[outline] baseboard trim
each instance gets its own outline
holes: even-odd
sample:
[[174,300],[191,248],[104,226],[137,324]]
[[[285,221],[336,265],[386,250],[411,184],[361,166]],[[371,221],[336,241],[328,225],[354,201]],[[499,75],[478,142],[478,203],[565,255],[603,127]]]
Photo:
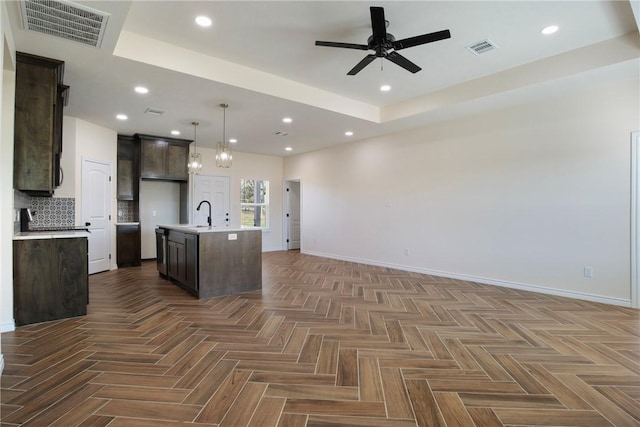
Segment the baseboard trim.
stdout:
[[387,263],[358,258],[341,256],[314,251],[303,250],[302,253],[310,255],[345,261],[406,271],[419,273],[441,277],[485,284],[552,295],[625,307],[632,307],[632,303],[630,299],[623,299],[552,288],[542,286],[496,279],[454,273],[408,266],[399,264]]
[[7,321],[9,322],[4,322],[0,323],[0,333],[9,332],[15,331],[15,321]]

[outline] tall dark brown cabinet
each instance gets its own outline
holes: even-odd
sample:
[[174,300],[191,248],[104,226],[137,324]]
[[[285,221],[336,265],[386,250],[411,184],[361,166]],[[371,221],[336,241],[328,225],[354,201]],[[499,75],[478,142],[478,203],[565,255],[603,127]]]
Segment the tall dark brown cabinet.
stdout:
[[[140,150],[139,143],[133,136],[118,135],[117,150],[117,196],[120,210],[120,203],[126,204],[128,208],[138,210],[140,173]],[[131,222],[123,223],[118,222],[116,226],[116,254],[118,267],[141,266],[141,231],[140,224]],[[137,211],[134,215],[136,222],[138,217]]]
[[16,57],[15,119],[14,126],[14,188],[34,195],[51,196],[56,188],[61,184],[63,177],[60,167],[60,161],[62,154],[62,129],[63,107],[67,103],[69,88],[63,84],[64,70],[64,62],[58,60],[17,52]]

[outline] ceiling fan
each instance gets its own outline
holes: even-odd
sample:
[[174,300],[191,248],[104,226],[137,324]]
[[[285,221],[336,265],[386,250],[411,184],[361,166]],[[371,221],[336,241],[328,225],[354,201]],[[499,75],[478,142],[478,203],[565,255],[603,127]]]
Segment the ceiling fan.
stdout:
[[369,54],[347,73],[347,75],[355,75],[374,60],[378,57],[387,59],[412,73],[419,72],[421,68],[397,52],[399,50],[415,46],[442,40],[447,39],[451,37],[449,30],[444,30],[403,39],[397,41],[394,36],[386,31],[387,21],[385,21],[384,7],[370,7],[372,34],[368,39],[366,45],[362,44],[358,44],[323,41],[316,41],[315,46],[321,46],[363,50],[374,50],[376,53]]

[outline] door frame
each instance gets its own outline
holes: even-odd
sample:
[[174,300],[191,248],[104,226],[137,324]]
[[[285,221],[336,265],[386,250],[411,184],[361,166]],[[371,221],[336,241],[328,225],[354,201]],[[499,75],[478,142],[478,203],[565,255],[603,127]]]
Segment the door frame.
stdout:
[[291,182],[295,182],[299,184],[299,197],[300,227],[300,250],[302,253],[302,240],[303,242],[302,231],[303,218],[302,203],[302,180],[298,179],[291,179],[283,181],[283,228],[282,250],[289,250],[288,244],[290,221],[288,215],[290,205],[290,201],[288,188]]
[[111,162],[83,156],[81,156],[80,179],[81,184],[80,187],[80,219],[81,225],[84,225],[85,221],[84,201],[82,196],[84,195],[85,183],[83,178],[84,174],[85,162],[91,162],[100,164],[109,168],[109,180],[107,200],[108,205],[109,224],[107,228],[108,238],[106,239],[107,251],[109,254],[109,267],[106,271],[112,270],[116,268],[114,262],[112,241],[114,237],[114,231],[112,228],[113,221],[112,217],[113,213],[113,202],[112,198],[113,194],[113,166]]
[[196,201],[195,197],[196,181],[198,177],[217,178],[223,178],[227,180],[228,187],[227,190],[227,202],[228,206],[229,221],[225,224],[221,224],[228,227],[232,224],[233,217],[231,214],[231,191],[231,177],[227,175],[197,174],[198,175],[190,175],[189,195],[188,202],[188,218],[190,224],[195,224],[195,217]]
[[631,306],[634,308],[640,308],[640,132],[632,132],[631,135]]

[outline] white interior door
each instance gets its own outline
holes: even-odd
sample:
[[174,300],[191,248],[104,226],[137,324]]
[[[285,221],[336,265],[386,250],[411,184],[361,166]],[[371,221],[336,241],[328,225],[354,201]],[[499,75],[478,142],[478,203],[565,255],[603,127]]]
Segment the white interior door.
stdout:
[[193,224],[206,224],[209,212],[207,204],[203,205],[199,212],[196,209],[199,203],[204,200],[211,202],[212,218],[212,225],[219,226],[229,226],[231,221],[230,214],[230,177],[224,176],[195,175],[193,179],[194,182],[192,204],[192,212]]
[[301,225],[300,202],[300,182],[296,181],[291,181],[287,183],[287,189],[286,191],[288,200],[287,223],[288,234],[287,239],[287,247],[289,250],[294,249],[300,249],[301,243]]
[[111,185],[110,180],[111,164],[83,158],[82,163],[82,225],[88,225],[90,233],[88,240],[88,268],[89,274],[110,270],[111,246]]

